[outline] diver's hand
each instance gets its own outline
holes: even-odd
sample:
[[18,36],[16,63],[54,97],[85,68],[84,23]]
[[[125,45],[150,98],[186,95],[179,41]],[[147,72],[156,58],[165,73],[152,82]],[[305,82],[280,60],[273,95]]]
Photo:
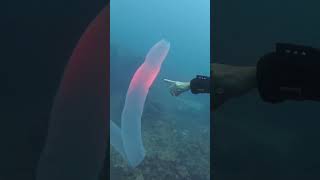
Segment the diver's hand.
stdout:
[[188,91],[190,88],[190,82],[182,82],[170,80],[168,79],[164,79],[164,81],[168,84],[170,92],[172,96],[178,96],[182,93]]
[[246,67],[234,66],[222,64],[211,64],[211,68],[213,79],[213,106],[214,110],[218,108],[228,100],[234,98],[240,97],[256,87],[256,68],[252,66],[253,67]]

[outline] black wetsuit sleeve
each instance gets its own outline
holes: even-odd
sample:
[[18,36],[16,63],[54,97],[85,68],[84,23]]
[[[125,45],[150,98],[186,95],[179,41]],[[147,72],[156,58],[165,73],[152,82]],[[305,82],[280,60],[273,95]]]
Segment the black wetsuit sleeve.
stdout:
[[210,77],[197,75],[196,78],[192,79],[190,82],[190,89],[193,94],[206,93],[210,93]]
[[320,53],[317,49],[309,47],[289,44],[282,44],[278,43],[276,47],[276,51],[263,56],[258,62],[257,67],[257,82],[258,90],[262,99],[267,102],[276,103],[282,102],[286,100],[313,100],[320,101]]

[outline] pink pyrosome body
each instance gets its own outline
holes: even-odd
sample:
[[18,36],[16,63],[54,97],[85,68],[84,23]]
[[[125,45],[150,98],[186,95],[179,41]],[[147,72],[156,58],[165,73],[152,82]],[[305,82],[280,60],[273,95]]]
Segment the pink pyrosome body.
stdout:
[[[160,67],[153,68],[147,64],[144,63],[138,68],[133,77],[131,81],[129,89],[128,88],[128,93],[129,93],[134,89],[139,88],[136,86],[141,86],[146,92],[149,89],[153,82],[156,78],[160,70]],[[147,73],[144,71],[148,71],[148,76],[144,75]]]
[[82,36],[73,52],[66,69],[53,105],[49,124],[49,128],[46,143],[38,164],[36,180],[82,180],[97,179],[101,171],[104,160],[109,138],[108,139],[109,101],[109,72],[109,7],[107,7],[92,21]]
[[116,126],[112,121],[111,124],[111,143],[128,161],[130,166],[134,167],[140,164],[140,163],[144,158],[145,152],[142,140],[141,131],[141,118],[143,111],[145,101],[150,87],[153,83],[157,76],[161,68],[163,62],[167,55],[170,48],[170,43],[164,40],[161,40],[152,47],[148,53],[143,64],[138,68],[131,80],[127,93],[124,107],[122,112],[121,119],[121,129]]

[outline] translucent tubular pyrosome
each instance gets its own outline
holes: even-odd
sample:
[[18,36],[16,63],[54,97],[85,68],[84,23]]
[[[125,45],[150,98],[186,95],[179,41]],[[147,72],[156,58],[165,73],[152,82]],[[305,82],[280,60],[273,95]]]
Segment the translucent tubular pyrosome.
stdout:
[[107,127],[109,120],[109,96],[108,92],[109,88],[109,78],[107,73],[109,62],[109,7],[107,7],[92,21],[77,44],[67,65],[58,91],[53,104],[49,124],[48,133],[44,148],[39,160],[36,172],[36,180],[91,180],[98,179],[106,154],[105,154],[108,144],[108,131]]
[[140,164],[144,158],[145,154],[145,151],[142,140],[141,127],[141,118],[143,111],[145,101],[150,87],[156,78],[160,70],[162,64],[167,55],[170,48],[170,43],[165,40],[161,40],[152,47],[148,53],[143,64],[138,68],[131,80],[127,93],[124,107],[122,112],[121,119],[121,129],[115,124],[111,121],[110,124],[111,131],[110,132],[111,139],[111,143],[118,152],[123,155],[123,157],[127,159],[130,166],[134,167]]

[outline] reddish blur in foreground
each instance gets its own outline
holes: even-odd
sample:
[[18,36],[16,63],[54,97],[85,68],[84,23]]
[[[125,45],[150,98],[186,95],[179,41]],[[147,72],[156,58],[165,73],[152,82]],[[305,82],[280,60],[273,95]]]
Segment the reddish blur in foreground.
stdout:
[[49,130],[45,148],[40,160],[37,173],[37,179],[56,180],[66,180],[75,179],[80,180],[97,178],[102,168],[109,142],[108,132],[109,128],[109,41],[109,7],[104,9],[88,27],[78,43],[65,70],[64,76],[60,85],[60,88],[55,99],[49,124]]

